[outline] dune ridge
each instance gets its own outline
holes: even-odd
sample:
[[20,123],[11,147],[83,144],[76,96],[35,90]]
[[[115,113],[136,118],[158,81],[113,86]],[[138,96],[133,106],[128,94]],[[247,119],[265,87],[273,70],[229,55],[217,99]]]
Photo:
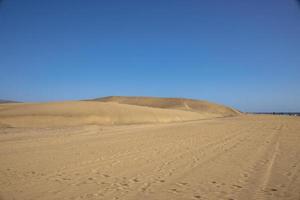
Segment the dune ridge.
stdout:
[[207,101],[183,98],[167,98],[155,97],[123,96],[110,96],[107,97],[92,99],[93,101],[108,102],[114,102],[122,104],[136,105],[150,107],[169,109],[181,110],[194,112],[201,113],[207,113],[218,114],[224,116],[234,116],[242,113],[235,109],[225,106],[219,104],[213,103]]
[[167,109],[154,108],[131,105],[119,104],[111,102],[100,102],[78,101],[74,101],[70,102],[40,103],[30,103],[8,104],[0,105],[0,127],[42,127],[65,126],[73,126],[89,124],[109,125],[120,124],[159,123],[176,122],[202,119],[220,117],[220,115],[212,114],[203,114]]
[[203,101],[187,99],[163,98],[141,97],[107,97],[89,101],[72,101],[60,102],[38,103],[22,103],[0,104],[0,127],[48,127],[71,126],[77,126],[89,124],[104,125],[141,124],[146,123],[158,123],[179,122],[212,118],[232,116],[239,114],[239,112],[231,108]]

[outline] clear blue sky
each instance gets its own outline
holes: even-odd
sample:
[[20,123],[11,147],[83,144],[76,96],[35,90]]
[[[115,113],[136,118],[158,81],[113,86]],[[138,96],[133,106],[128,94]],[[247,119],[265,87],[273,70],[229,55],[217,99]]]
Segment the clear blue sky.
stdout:
[[2,0],[0,6],[0,99],[6,99],[24,101],[48,101],[84,99],[112,95],[129,95],[183,97],[203,99],[232,106],[243,111],[300,111],[300,4],[295,0],[209,0],[205,1],[193,0],[172,0],[168,1],[158,0],[128,0],[110,1],[92,0]]

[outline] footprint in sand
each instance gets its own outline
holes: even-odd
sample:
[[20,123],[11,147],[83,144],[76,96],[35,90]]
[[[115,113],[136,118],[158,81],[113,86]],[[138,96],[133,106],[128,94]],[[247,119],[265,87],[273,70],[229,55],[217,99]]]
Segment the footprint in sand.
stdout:
[[140,181],[136,178],[135,178],[133,179],[132,180],[132,181],[137,183],[138,182]]
[[236,188],[242,188],[242,186],[234,184],[232,186]]
[[180,192],[175,188],[171,189],[172,192],[176,193]]
[[189,184],[185,182],[180,182],[182,183],[178,183],[183,186],[185,186]]

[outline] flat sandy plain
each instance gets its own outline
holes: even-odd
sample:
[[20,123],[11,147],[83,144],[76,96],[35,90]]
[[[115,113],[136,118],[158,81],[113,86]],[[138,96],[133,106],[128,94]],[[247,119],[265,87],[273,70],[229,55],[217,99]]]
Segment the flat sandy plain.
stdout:
[[[166,110],[151,108],[144,110],[138,106],[99,102],[99,108],[92,102],[73,102],[78,109],[70,113],[69,102],[64,102],[64,109],[56,109],[61,103],[50,104],[48,111],[44,104],[13,104],[0,106],[0,200],[47,199],[51,200],[72,199],[126,199],[130,200],[153,199],[213,199],[237,200],[242,199],[283,199],[300,200],[300,117],[253,115],[220,116],[208,113],[196,115],[194,112]],[[118,113],[109,117],[104,108],[110,107],[113,113]],[[126,113],[131,117],[129,122],[126,117]],[[72,121],[63,125],[63,120]],[[86,117],[91,111],[93,116]],[[99,113],[106,118],[99,118]],[[101,123],[97,124],[98,119]]]

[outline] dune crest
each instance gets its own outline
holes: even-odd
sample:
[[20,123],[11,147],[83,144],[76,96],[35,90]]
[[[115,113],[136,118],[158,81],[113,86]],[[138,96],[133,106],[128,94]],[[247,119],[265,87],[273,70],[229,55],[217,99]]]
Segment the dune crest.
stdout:
[[205,113],[218,114],[222,116],[234,116],[240,114],[239,111],[229,107],[206,101],[182,98],[171,98],[149,97],[139,97],[131,96],[133,97],[125,96],[111,96],[107,97],[93,99],[94,101],[109,102],[116,102],[121,104],[125,104],[143,106],[159,108],[170,109],[189,111],[194,112],[201,113]]
[[209,119],[219,117],[233,116],[239,113],[233,109],[223,106],[203,101],[185,99],[163,98],[137,97],[107,97],[89,101],[73,101],[61,102],[37,103],[0,104],[0,127],[43,127],[76,126],[89,124],[106,125],[136,124],[149,123],[158,123],[179,122],[204,119]]
[[31,104],[27,103],[13,104],[6,104],[0,105],[0,127],[42,127],[65,126],[74,126],[90,124],[106,125],[123,124],[157,123],[177,122],[204,119],[209,118],[220,117],[220,115],[214,114],[201,114],[177,110],[154,108],[131,105],[119,104],[111,102],[72,101],[74,102],[41,103],[37,103]]

